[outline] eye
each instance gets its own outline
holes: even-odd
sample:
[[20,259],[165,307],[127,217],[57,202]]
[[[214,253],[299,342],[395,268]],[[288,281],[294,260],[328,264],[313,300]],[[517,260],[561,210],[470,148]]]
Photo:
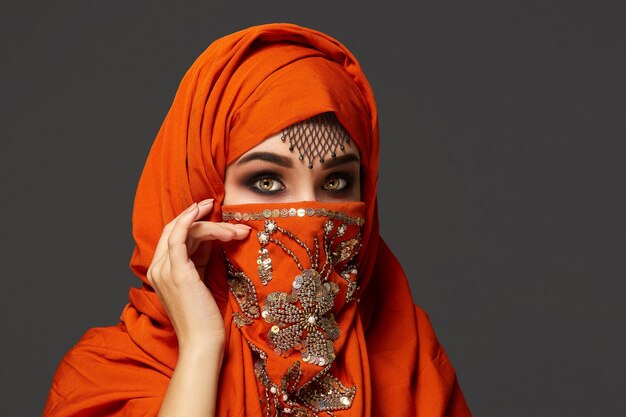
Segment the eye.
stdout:
[[262,193],[272,193],[280,191],[284,189],[283,184],[278,180],[271,177],[265,176],[256,179],[252,182],[251,187],[253,190]]
[[333,192],[338,192],[342,191],[350,185],[350,180],[349,176],[344,175],[340,174],[333,174],[325,179],[322,188],[325,190]]

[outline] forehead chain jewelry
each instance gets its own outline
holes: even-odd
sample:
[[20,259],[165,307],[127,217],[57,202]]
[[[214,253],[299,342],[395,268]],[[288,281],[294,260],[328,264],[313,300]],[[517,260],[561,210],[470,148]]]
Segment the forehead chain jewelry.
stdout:
[[297,149],[299,153],[299,159],[303,161],[306,156],[308,164],[308,168],[312,169],[314,159],[318,157],[321,164],[329,154],[334,159],[337,155],[337,147],[344,151],[346,145],[350,143],[350,137],[333,112],[326,112],[296,123],[284,129],[281,138],[283,142],[289,141],[289,151]]

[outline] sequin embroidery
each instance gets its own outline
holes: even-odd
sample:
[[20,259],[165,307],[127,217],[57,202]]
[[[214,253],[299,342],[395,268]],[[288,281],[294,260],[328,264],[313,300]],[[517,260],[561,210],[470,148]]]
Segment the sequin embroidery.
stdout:
[[[259,306],[257,298],[257,294],[253,284],[249,277],[244,273],[236,269],[225,256],[227,268],[227,282],[229,289],[238,303],[243,313],[250,319],[258,318],[260,314]],[[240,319],[239,323],[251,324]]]
[[266,417],[287,415],[299,417],[319,417],[321,412],[328,416],[335,416],[332,412],[350,408],[356,394],[357,388],[345,386],[342,382],[330,373],[330,365],[326,366],[323,370],[312,379],[297,389],[296,388],[302,376],[300,362],[295,362],[282,377],[280,385],[273,383],[267,372],[266,366],[267,362],[267,354],[250,342],[248,343],[254,354],[255,359],[254,366],[255,375],[265,390],[265,401],[261,403],[265,409]]
[[[337,283],[327,280],[334,266],[348,259],[352,259],[360,245],[360,233],[348,240],[335,245],[335,240],[345,235],[348,226],[344,222],[338,225],[332,220],[326,221],[322,227],[324,232],[323,245],[325,256],[324,264],[319,269],[320,247],[316,236],[313,249],[290,232],[279,226],[273,218],[264,221],[264,229],[259,231],[257,236],[265,257],[262,261],[261,254],[257,263],[271,262],[267,248],[272,242],[291,257],[302,272],[294,278],[291,293],[281,292],[270,293],[263,302],[262,315],[267,322],[272,324],[268,332],[268,340],[275,352],[283,356],[288,356],[295,350],[299,350],[303,361],[321,366],[331,363],[335,358],[334,342],[339,338],[340,332],[331,310],[335,302],[335,297],[339,290]],[[311,267],[306,269],[296,255],[276,234],[295,242],[305,250]],[[348,288],[346,297],[351,300],[356,288]],[[260,277],[265,285],[261,272]],[[351,281],[347,279],[349,287]]]
[[274,324],[268,334],[270,345],[278,354],[288,356],[294,349],[300,350],[303,361],[321,366],[325,366],[334,360],[335,354],[333,342],[339,338],[340,330],[333,315],[330,311],[334,304],[335,296],[339,290],[338,284],[331,282],[322,283],[318,272],[312,269],[306,269],[294,279],[291,293],[277,292],[270,293],[266,298],[261,310],[262,317],[269,323]]
[[344,213],[325,209],[324,208],[318,209],[309,208],[305,209],[299,209],[292,208],[280,210],[276,209],[271,210],[267,209],[261,212],[232,212],[228,211],[222,213],[222,217],[223,221],[230,221],[234,220],[238,222],[241,221],[261,221],[272,218],[304,217],[326,217],[344,222],[349,225],[354,225],[361,226],[365,223],[365,218],[350,216]]
[[247,317],[241,313],[239,312],[234,312],[232,315],[233,321],[235,324],[237,328],[242,328],[241,327],[249,325],[253,323],[253,320]]
[[[257,285],[270,285],[276,272],[274,268],[283,263],[272,264],[272,257],[282,252],[292,259],[299,270],[294,277],[289,290],[271,292],[263,299],[259,301],[254,282],[243,272],[234,267],[226,256],[228,287],[242,310],[232,313],[233,323],[239,328],[259,324],[254,321],[261,316],[267,324],[267,343],[274,352],[284,357],[297,354],[298,360],[293,362],[279,381],[273,382],[266,370],[268,354],[247,340],[255,354],[254,372],[263,389],[261,400],[266,416],[284,416],[309,417],[334,416],[333,412],[350,408],[358,388],[346,386],[329,372],[336,356],[335,343],[342,334],[332,311],[341,287],[345,288],[345,301],[356,301],[358,268],[357,257],[362,244],[361,230],[351,230],[351,226],[362,227],[364,218],[321,208],[282,208],[251,212],[223,212],[223,220],[239,222],[262,221],[262,228],[255,234],[259,244],[256,272],[260,281],[256,281],[255,272],[250,275]],[[324,217],[321,235],[312,237],[310,242],[305,242],[281,225],[281,218]],[[303,382],[303,362],[318,366],[320,370],[309,380]],[[312,369],[307,364],[307,373]]]

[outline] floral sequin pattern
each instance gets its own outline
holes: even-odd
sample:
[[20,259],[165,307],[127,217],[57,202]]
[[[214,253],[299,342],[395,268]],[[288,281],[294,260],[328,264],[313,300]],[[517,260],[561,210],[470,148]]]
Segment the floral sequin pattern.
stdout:
[[230,290],[242,310],[234,314],[233,318],[238,328],[252,324],[253,320],[260,316],[260,311],[258,303],[257,294],[253,284],[249,277],[244,273],[236,269],[226,257],[227,271],[227,283]]
[[265,400],[262,401],[267,416],[319,417],[322,412],[328,416],[334,416],[333,412],[350,408],[356,394],[356,387],[348,387],[330,373],[330,364],[326,367],[312,379],[300,387],[296,388],[302,376],[300,362],[295,362],[285,373],[281,379],[280,384],[273,383],[267,372],[266,366],[267,362],[267,354],[252,343],[248,342],[255,356],[254,369],[256,377],[264,388]]
[[333,315],[330,311],[334,304],[335,297],[339,290],[338,284],[331,282],[322,283],[318,272],[312,269],[306,269],[294,279],[291,293],[279,292],[269,293],[263,305],[261,315],[269,323],[273,324],[268,335],[271,347],[278,353],[285,356],[289,355],[294,349],[301,351],[303,361],[317,365],[324,366],[334,360],[335,354],[333,342],[339,338],[340,330]]
[[[323,225],[323,236],[321,246],[316,235],[312,245],[308,245],[289,231],[279,226],[273,218],[264,221],[264,227],[257,235],[261,248],[258,261],[260,281],[265,285],[268,276],[261,274],[262,266],[271,261],[267,247],[272,244],[279,248],[292,258],[302,273],[294,277],[291,292],[271,292],[263,302],[261,315],[271,326],[268,332],[268,341],[275,352],[283,356],[288,356],[295,350],[300,351],[302,361],[324,367],[335,359],[334,341],[340,337],[340,330],[331,311],[339,290],[338,284],[328,279],[334,267],[343,262],[352,265],[361,243],[360,231],[354,237],[336,243],[337,239],[344,238],[348,229],[348,223],[328,219]],[[351,266],[348,273],[341,275],[348,283],[345,300],[351,301],[356,288],[356,268]],[[292,242],[302,248],[308,259],[309,268],[305,268],[296,254],[287,245]],[[325,258],[323,264],[319,266],[321,257]]]

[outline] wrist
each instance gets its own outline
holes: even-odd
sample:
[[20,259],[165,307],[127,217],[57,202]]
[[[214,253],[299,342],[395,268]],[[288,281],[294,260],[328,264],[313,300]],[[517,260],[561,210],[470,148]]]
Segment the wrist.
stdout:
[[183,355],[193,357],[222,357],[225,346],[225,336],[215,335],[207,338],[179,341],[179,355]]

